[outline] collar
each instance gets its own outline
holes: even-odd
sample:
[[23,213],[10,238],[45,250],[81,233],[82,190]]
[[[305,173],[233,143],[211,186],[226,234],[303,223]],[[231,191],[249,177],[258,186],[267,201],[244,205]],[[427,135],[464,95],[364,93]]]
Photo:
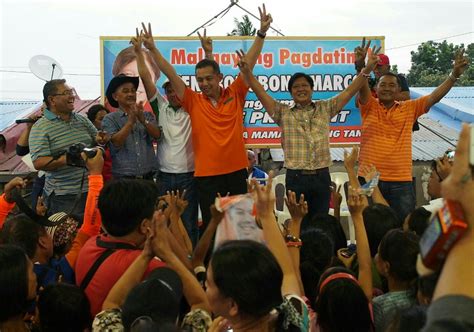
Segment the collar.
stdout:
[[[392,108],[400,105],[400,101],[396,101],[395,99],[394,103],[390,109]],[[382,104],[378,98],[377,97],[377,101],[384,109],[385,107],[385,105],[383,103]]]
[[47,108],[44,111],[44,117],[51,121],[56,119],[58,120],[62,119],[60,117],[51,111]]
[[[221,86],[219,84],[220,90],[220,95],[218,99],[218,100],[215,101],[217,102],[218,104],[220,99],[221,100],[224,95],[225,89]],[[211,102],[211,99],[206,95],[201,92],[201,93],[204,97],[205,98]]]
[[302,104],[295,103],[291,108],[292,109],[313,109],[315,106],[316,105],[314,101],[311,102],[311,103],[305,106],[300,105]]

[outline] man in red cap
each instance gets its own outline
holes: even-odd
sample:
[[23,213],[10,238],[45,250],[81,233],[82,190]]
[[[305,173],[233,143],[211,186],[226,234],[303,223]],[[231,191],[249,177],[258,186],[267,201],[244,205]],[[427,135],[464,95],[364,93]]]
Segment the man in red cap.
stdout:
[[[388,56],[384,54],[379,54],[379,62],[374,71],[377,82],[379,78],[389,72],[390,72],[390,60]],[[406,79],[403,74],[397,74],[401,82],[400,91],[396,96],[395,99],[399,101],[410,100],[410,96],[409,87]],[[371,88],[373,89],[376,97],[376,91],[374,90],[375,86]]]

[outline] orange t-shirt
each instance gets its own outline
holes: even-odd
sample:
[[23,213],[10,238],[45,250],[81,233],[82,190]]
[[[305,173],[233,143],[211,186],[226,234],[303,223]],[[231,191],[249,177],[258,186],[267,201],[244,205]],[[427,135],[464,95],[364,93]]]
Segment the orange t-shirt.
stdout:
[[360,146],[359,161],[360,166],[374,164],[380,173],[380,179],[386,181],[412,181],[412,126],[416,119],[421,115],[427,112],[426,105],[428,96],[412,100],[397,102],[388,110],[374,97],[370,96],[368,101],[364,106],[359,102],[362,120],[361,142]]
[[231,173],[244,168],[247,166],[247,156],[244,143],[243,134],[243,109],[248,88],[244,81],[239,75],[235,81],[225,89],[222,89],[221,95],[215,108],[208,97],[187,87],[182,100],[183,107],[190,115],[192,126],[192,136],[195,159],[195,176],[213,176]]

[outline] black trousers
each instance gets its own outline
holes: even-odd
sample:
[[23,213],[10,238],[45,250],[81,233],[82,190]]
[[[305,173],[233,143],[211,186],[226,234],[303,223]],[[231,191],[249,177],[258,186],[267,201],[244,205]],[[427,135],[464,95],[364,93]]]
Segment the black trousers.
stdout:
[[201,210],[203,225],[200,231],[201,236],[208,225],[211,218],[210,207],[213,204],[218,192],[224,197],[228,192],[232,195],[244,194],[247,193],[247,184],[246,180],[248,175],[246,168],[234,172],[215,176],[195,177],[197,184],[200,208]]

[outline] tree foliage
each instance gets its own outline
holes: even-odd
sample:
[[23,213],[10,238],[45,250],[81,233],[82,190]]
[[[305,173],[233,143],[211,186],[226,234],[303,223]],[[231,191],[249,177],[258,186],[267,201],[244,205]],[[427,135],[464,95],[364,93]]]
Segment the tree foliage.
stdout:
[[234,18],[234,21],[235,27],[231,32],[226,35],[231,36],[254,36],[256,33],[256,29],[253,25],[248,16],[249,15],[244,15],[243,17],[242,15],[242,20],[240,21],[236,18]]
[[[449,43],[446,40],[440,43],[429,41],[425,42],[418,46],[417,51],[412,51],[411,54],[412,65],[407,76],[409,85],[415,87],[419,86],[432,87],[440,85],[451,71],[453,67],[454,54],[461,48],[464,48],[464,44],[456,45]],[[457,83],[458,86],[474,86],[474,70],[472,63],[474,56],[474,43],[470,43],[465,49],[465,53],[471,62],[470,67],[466,70]]]

